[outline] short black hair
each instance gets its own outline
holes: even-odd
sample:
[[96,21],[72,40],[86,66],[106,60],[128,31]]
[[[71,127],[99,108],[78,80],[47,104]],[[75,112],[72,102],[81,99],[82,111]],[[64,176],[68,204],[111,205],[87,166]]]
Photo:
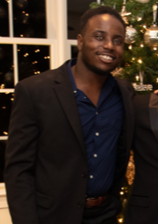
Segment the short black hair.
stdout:
[[120,14],[114,9],[110,7],[106,6],[100,6],[100,7],[92,9],[87,10],[81,17],[80,20],[80,32],[82,35],[87,24],[89,19],[95,16],[103,14],[108,14],[113,16],[119,20],[122,24],[125,29],[126,27],[126,25]]

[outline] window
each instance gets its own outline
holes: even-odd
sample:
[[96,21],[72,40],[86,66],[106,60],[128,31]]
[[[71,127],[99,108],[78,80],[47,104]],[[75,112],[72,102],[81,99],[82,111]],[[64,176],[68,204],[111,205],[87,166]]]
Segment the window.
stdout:
[[3,182],[2,171],[4,164],[4,152],[8,136],[8,130],[11,108],[14,98],[14,90],[15,86],[19,81],[32,75],[37,75],[47,69],[53,69],[63,64],[66,60],[77,56],[77,44],[76,37],[79,30],[79,26],[78,24],[79,18],[89,7],[92,0],[16,0],[0,0],[0,27],[1,25],[0,34],[0,162],[1,166],[0,167],[0,182]]
[[3,182],[3,176],[2,174],[4,166],[4,153],[8,135],[9,118],[10,118],[12,103],[14,99],[14,88],[18,81],[33,75],[37,75],[46,70],[55,68],[62,64],[67,59],[66,48],[66,0],[0,0],[0,27],[1,25],[0,34],[0,182]]

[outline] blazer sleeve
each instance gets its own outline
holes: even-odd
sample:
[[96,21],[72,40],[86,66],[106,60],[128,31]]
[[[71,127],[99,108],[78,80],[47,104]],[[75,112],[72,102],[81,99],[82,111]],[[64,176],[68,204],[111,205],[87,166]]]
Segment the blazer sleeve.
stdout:
[[39,131],[36,120],[35,112],[31,100],[31,94],[29,94],[22,81],[16,87],[15,92],[15,96],[12,111],[9,129],[9,136],[5,156],[6,160],[5,165],[4,177],[5,181],[7,194],[7,198],[12,219],[14,224],[39,224],[37,213],[35,193],[35,188],[34,171],[35,161],[37,150]]

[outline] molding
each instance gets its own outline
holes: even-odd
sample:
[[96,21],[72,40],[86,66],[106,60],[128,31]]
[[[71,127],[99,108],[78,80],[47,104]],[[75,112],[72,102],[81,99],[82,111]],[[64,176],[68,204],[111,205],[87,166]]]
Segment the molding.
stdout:
[[8,203],[7,202],[6,195],[5,184],[4,183],[0,183],[0,209],[8,208]]

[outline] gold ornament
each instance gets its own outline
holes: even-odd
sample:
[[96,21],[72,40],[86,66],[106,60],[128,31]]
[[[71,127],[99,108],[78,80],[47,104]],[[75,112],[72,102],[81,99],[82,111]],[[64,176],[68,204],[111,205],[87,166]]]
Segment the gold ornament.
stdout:
[[126,9],[126,0],[124,0],[123,3],[123,4],[120,14],[122,17],[127,17],[125,16],[131,15],[131,12],[127,12]]
[[110,73],[114,76],[122,76],[123,72],[123,68],[120,68],[118,67]]
[[127,24],[129,24],[128,17],[124,16],[121,18],[124,20],[125,24],[129,25]]
[[135,174],[135,168],[134,157],[133,159],[134,156],[133,151],[130,151],[130,156],[127,168],[126,175],[127,180],[129,185],[132,185],[134,180]]
[[158,45],[158,28],[156,23],[157,15],[157,5],[155,5],[157,4],[153,5],[153,23],[150,27],[150,28],[147,29],[144,35],[144,42],[148,45],[154,47]]
[[148,28],[144,35],[144,42],[148,45],[153,47],[158,45],[158,28],[156,24],[152,25],[149,29]]
[[127,26],[126,28],[125,43],[130,44],[134,43],[135,41],[135,36],[137,33],[136,29],[132,27],[132,24],[131,26]]

